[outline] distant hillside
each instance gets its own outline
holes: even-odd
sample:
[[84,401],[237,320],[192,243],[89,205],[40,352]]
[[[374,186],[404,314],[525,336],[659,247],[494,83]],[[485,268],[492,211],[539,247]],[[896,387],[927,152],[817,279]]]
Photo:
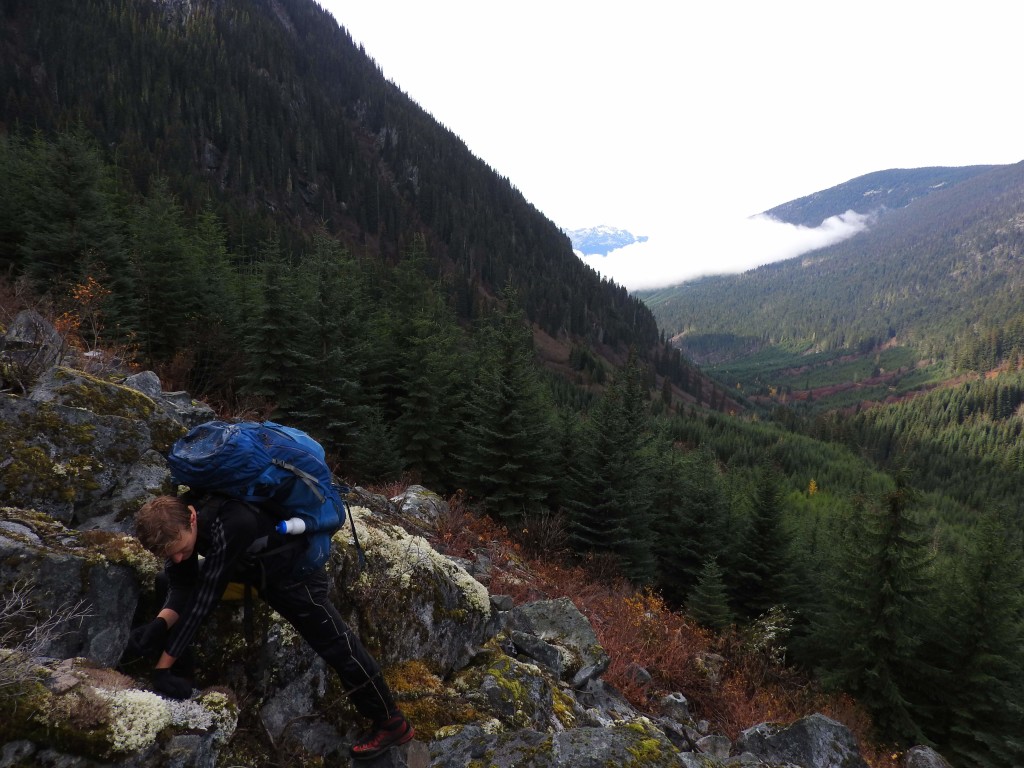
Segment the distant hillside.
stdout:
[[[715,277],[641,295],[652,308],[661,326],[687,354],[708,365],[742,364],[747,381],[757,380],[760,359],[784,371],[812,363],[811,353],[833,357],[845,354],[874,354],[896,346],[912,352],[900,365],[914,367],[922,360],[942,361],[953,368],[993,365],[1024,352],[1024,339],[1014,330],[1024,323],[1019,298],[1024,282],[1024,163],[990,168],[916,200],[882,217],[871,229],[844,243],[738,275]],[[797,357],[786,360],[783,351]]]
[[831,188],[788,202],[763,213],[785,222],[816,228],[826,219],[852,210],[858,213],[865,214],[902,208],[914,201],[940,190],[947,189],[980,174],[992,170],[995,166],[971,166],[967,167],[939,167],[912,169],[893,169],[871,173],[853,179]]

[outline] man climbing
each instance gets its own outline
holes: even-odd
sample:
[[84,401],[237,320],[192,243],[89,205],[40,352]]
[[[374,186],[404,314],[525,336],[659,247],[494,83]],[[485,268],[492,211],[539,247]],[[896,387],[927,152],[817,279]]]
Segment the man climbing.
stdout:
[[378,664],[346,624],[328,597],[328,579],[323,567],[306,576],[297,577],[292,570],[303,549],[293,538],[275,530],[275,520],[248,503],[221,496],[206,496],[192,504],[173,496],[160,496],[148,502],[135,515],[136,534],[144,547],[159,557],[166,558],[165,573],[169,582],[167,599],[155,619],[133,631],[128,651],[140,655],[160,653],[152,678],[154,689],[167,696],[180,699],[190,697],[193,683],[170,669],[191,643],[204,620],[231,581],[254,586],[261,598],[286,619],[325,661],[335,669],[358,712],[372,722],[371,729],[350,748],[355,759],[369,759],[412,739],[415,731],[396,705]]

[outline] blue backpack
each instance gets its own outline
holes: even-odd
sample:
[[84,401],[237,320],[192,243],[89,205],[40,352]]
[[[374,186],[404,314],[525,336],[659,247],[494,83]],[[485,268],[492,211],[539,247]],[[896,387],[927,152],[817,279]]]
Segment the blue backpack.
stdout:
[[[301,578],[319,569],[329,557],[332,537],[345,520],[346,510],[339,486],[335,485],[321,445],[301,430],[268,421],[230,423],[214,420],[196,426],[174,444],[168,456],[173,480],[197,492],[216,493],[249,502],[270,513],[282,522],[298,517],[304,525],[304,536],[308,542],[305,552],[296,563],[292,573]],[[285,533],[280,522],[277,530]]]

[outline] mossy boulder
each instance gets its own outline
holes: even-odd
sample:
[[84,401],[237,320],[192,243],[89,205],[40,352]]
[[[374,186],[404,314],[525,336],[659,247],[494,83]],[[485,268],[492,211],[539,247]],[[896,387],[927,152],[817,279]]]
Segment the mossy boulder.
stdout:
[[146,421],[128,416],[101,414],[79,407],[52,401],[37,401],[9,395],[0,395],[0,503],[34,509],[44,512],[65,523],[79,525],[93,518],[103,517],[112,522],[124,521],[151,495],[169,488],[169,473],[162,457],[155,448],[154,437]]
[[[32,667],[30,678],[23,681],[11,695],[0,698],[0,739],[4,757],[18,760],[4,765],[72,765],[84,768],[103,766],[124,767],[154,765],[175,765],[214,768],[219,751],[235,732],[239,710],[232,696],[220,691],[208,691],[189,701],[172,701],[133,686],[132,680],[108,669],[94,667],[79,660],[39,662]],[[177,756],[177,762],[166,762],[172,754]]]
[[518,661],[497,650],[492,649],[478,655],[470,666],[458,673],[453,684],[478,711],[500,722],[505,729],[562,730],[575,724],[575,703],[554,687],[551,679],[536,666]]
[[421,660],[434,672],[444,677],[465,666],[476,652],[497,631],[497,621],[486,588],[455,563],[436,552],[425,539],[412,535],[361,507],[354,506],[350,509],[366,559],[365,568],[359,567],[353,538],[348,523],[334,536],[333,568],[339,607],[370,650],[385,665],[414,660]]
[[124,386],[137,391],[149,397],[156,405],[158,409],[187,428],[191,427],[215,418],[216,414],[208,404],[195,400],[186,391],[164,391],[158,376],[153,371],[144,371],[130,376],[122,382]]
[[29,395],[29,399],[39,402],[49,402],[71,407],[84,409],[98,416],[112,416],[141,421],[148,427],[152,440],[151,447],[162,453],[166,453],[176,439],[185,433],[185,425],[171,414],[166,407],[137,387],[122,385],[72,368],[57,366],[48,370],[39,379]]

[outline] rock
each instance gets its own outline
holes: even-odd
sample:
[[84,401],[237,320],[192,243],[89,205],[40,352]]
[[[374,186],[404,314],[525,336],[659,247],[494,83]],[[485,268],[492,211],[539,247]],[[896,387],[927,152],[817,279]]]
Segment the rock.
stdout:
[[356,506],[361,506],[370,510],[379,516],[389,517],[398,515],[398,509],[396,505],[384,495],[373,493],[359,486],[356,486],[351,488],[347,497],[348,502]]
[[421,741],[413,740],[397,747],[393,747],[383,754],[374,759],[358,761],[360,768],[427,768],[431,765],[429,749]]
[[0,394],[0,503],[42,511],[66,524],[80,524],[93,517],[111,515],[116,519],[126,519],[151,495],[159,491],[170,478],[161,456],[154,452],[154,436],[146,422],[126,415],[100,414],[73,404],[60,404],[55,396],[41,402]]
[[447,502],[437,494],[419,485],[411,485],[403,493],[391,499],[399,514],[415,521],[432,529],[436,526],[438,518],[450,512]]
[[610,766],[642,765],[652,767],[678,768],[679,762],[676,750],[647,720],[640,719],[627,723],[619,723],[607,728],[586,727],[550,734],[524,729],[510,732],[490,733],[477,726],[464,727],[459,733],[432,743],[430,749],[433,768],[464,768],[469,765],[482,764],[496,768],[514,768],[524,766],[535,768],[606,768]]
[[725,660],[721,655],[710,652],[702,652],[697,654],[695,659],[695,663],[699,671],[706,676],[711,685],[716,686],[720,683]]
[[625,671],[626,676],[634,683],[641,686],[647,686],[651,684],[654,679],[648,670],[642,666],[630,661]]
[[573,719],[572,706],[566,707],[563,699],[557,700],[563,721],[556,717],[556,692],[537,666],[523,663],[497,652],[491,652],[475,659],[473,665],[462,672],[457,678],[456,687],[466,691],[466,696],[475,709],[496,719],[509,729],[562,730]]
[[951,768],[950,764],[938,753],[930,747],[922,746],[915,746],[906,752],[902,761],[903,768]]
[[763,723],[743,731],[734,746],[737,752],[750,752],[765,762],[791,763],[795,765],[817,768],[867,768],[851,731],[843,725],[820,714],[814,714],[786,726]]
[[[591,680],[598,677],[607,669],[609,658],[598,642],[595,634],[587,619],[567,597],[554,600],[533,602],[516,607],[509,613],[507,626],[514,632],[531,635],[558,649],[560,661],[557,671],[561,678],[572,682],[573,687],[582,688]],[[544,652],[545,657],[551,658],[550,654]]]
[[259,712],[260,722],[276,744],[297,744],[308,753],[324,755],[341,750],[342,736],[336,728],[322,716],[332,708],[325,705],[329,680],[335,675],[323,660],[299,639],[291,626],[275,615],[265,638],[261,639],[259,646],[258,678],[255,688],[265,696]]
[[596,726],[610,726],[616,722],[632,720],[640,717],[640,713],[635,709],[609,684],[599,679],[591,679],[583,686],[573,692],[580,706],[584,710],[587,722]]
[[145,371],[130,376],[125,379],[123,383],[126,386],[144,394],[155,401],[162,393],[161,383],[159,378],[155,372],[151,371]]
[[498,595],[492,594],[490,597],[492,608],[496,611],[504,613],[510,611],[514,606],[514,602],[512,597],[508,595]]
[[680,763],[686,768],[718,768],[724,764],[721,761],[707,756],[689,752],[683,752],[679,754]]
[[67,614],[72,607],[81,602],[81,610],[72,613],[87,613],[78,621],[65,621],[36,654],[62,658],[83,657],[96,664],[111,666],[118,662],[127,641],[132,619],[140,594],[139,573],[155,573],[158,564],[134,539],[109,533],[80,534],[38,513],[10,508],[0,508],[0,519],[31,530],[33,536],[22,536],[11,532],[11,525],[0,533],[0,560],[5,565],[0,572],[0,592],[10,593],[19,585],[32,585],[28,597],[38,618]]
[[681,723],[685,723],[693,719],[689,710],[689,703],[685,696],[680,692],[673,692],[663,697],[660,703],[661,712],[666,716],[671,718]]
[[129,376],[124,380],[123,385],[144,394],[152,400],[162,412],[186,428],[190,428],[215,418],[216,414],[209,405],[192,399],[188,392],[164,392],[161,387],[161,381],[153,371],[145,371]]
[[432,549],[427,541],[383,520],[364,508],[351,506],[350,511],[366,556],[366,568],[360,572],[350,527],[346,525],[335,536],[332,557],[340,610],[381,664],[392,664],[410,660],[422,660],[435,673],[444,678],[465,666],[482,645],[496,633],[497,623],[486,588],[470,576],[466,571]]
[[702,753],[721,759],[729,757],[732,746],[732,742],[727,737],[719,735],[708,735],[698,740],[696,745],[698,750]]
[[38,380],[29,395],[29,399],[38,402],[49,402],[87,410],[98,416],[111,416],[144,421],[153,439],[152,447],[165,454],[174,441],[186,432],[182,422],[163,405],[137,389],[108,381],[74,369],[59,366],[50,369]]
[[20,311],[5,332],[0,345],[3,358],[34,376],[56,364],[61,360],[66,351],[64,339],[47,320],[34,310],[28,309]]

